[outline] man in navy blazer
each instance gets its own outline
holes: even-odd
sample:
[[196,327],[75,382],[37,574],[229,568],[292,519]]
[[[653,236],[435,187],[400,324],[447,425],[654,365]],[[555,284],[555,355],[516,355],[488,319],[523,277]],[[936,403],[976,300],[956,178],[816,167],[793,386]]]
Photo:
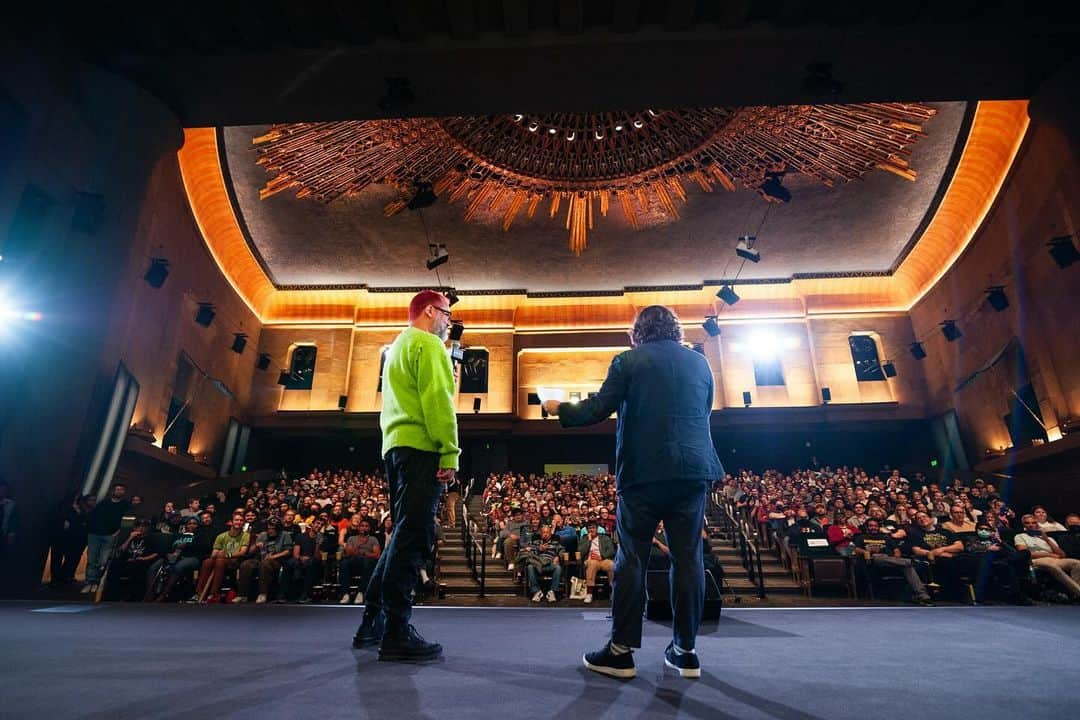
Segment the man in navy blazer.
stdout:
[[701,531],[709,483],[725,476],[711,438],[710,420],[713,398],[713,375],[705,356],[682,345],[682,330],[676,314],[664,306],[649,306],[640,312],[630,333],[634,348],[613,358],[604,384],[596,395],[578,403],[545,402],[544,409],[568,428],[598,423],[617,411],[616,482],[618,497],[616,532],[618,542],[613,583],[613,618],[611,640],[602,649],[583,656],[586,668],[615,677],[628,678],[636,676],[632,649],[641,647],[645,576],[653,535],[660,520],[664,521],[671,555],[670,579],[673,602],[674,639],[665,652],[665,663],[684,677],[700,677],[700,664],[694,648],[704,602],[704,579]]

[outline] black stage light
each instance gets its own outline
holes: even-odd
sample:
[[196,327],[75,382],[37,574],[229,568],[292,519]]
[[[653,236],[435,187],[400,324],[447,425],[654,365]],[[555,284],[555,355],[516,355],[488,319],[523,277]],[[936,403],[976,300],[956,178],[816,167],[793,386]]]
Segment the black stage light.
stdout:
[[949,342],[952,342],[963,336],[961,332],[953,320],[947,320],[940,323],[942,332],[945,337]]
[[448,304],[452,307],[454,305],[459,302],[459,298],[453,289],[448,289],[445,294],[448,300]]
[[415,184],[416,192],[407,205],[408,210],[417,210],[429,207],[435,204],[437,197],[433,190],[432,184],[428,182],[418,181]]
[[733,305],[737,303],[740,298],[730,285],[724,285],[715,295],[729,305]]
[[240,354],[245,350],[247,338],[246,334],[240,333],[235,333],[233,342],[231,348],[233,352]]
[[717,316],[707,316],[702,325],[710,337],[720,337],[721,331],[717,321]]
[[264,371],[268,369],[270,365],[271,359],[270,355],[265,353],[259,353],[256,363],[257,370]]
[[787,203],[791,200],[791,193],[782,183],[784,172],[766,173],[766,180],[759,186],[759,190],[765,198]]
[[429,257],[426,262],[426,266],[429,271],[447,262],[449,258],[449,255],[445,245],[433,243],[429,245]]
[[169,274],[169,264],[167,260],[163,258],[152,258],[150,267],[144,275],[144,280],[150,285],[155,288],[161,288]]
[[748,391],[744,391],[742,394],[744,405],[745,407],[749,407],[752,403],[751,393]]
[[209,327],[211,324],[216,314],[213,303],[199,303],[199,307],[194,320],[199,324],[205,327]]
[[916,342],[911,344],[910,351],[914,358],[918,360],[922,360],[927,356],[925,350],[920,342]]
[[1009,307],[1009,301],[1004,291],[1004,286],[992,286],[987,289],[987,301],[994,310],[1000,312]]
[[277,384],[284,386],[290,385],[291,380],[291,373],[287,370],[282,370],[279,374]]
[[894,362],[886,362],[881,366],[885,376],[888,377],[897,377],[897,371]]
[[756,236],[741,236],[736,247],[736,254],[740,257],[755,263],[760,262],[760,252],[754,248],[756,240]]
[[1063,269],[1069,267],[1080,259],[1080,255],[1074,243],[1071,235],[1065,235],[1053,238],[1048,244],[1050,253],[1053,258],[1059,267]]
[[831,391],[829,387],[822,387],[821,392],[822,400],[823,404],[829,404],[831,401]]

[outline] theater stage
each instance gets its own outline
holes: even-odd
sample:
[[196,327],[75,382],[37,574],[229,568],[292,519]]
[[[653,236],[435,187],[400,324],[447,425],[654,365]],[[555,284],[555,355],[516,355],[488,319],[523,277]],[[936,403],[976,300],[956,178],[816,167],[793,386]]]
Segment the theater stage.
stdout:
[[579,656],[603,641],[608,628],[605,609],[559,608],[417,608],[414,622],[426,637],[444,643],[444,659],[427,665],[377,663],[375,651],[353,651],[348,645],[361,613],[357,607],[268,606],[108,605],[0,603],[0,716],[74,718],[430,718],[533,719],[686,717],[712,720],[728,718],[812,719],[865,718],[1069,718],[1080,708],[1080,607],[725,609],[721,621],[705,627],[699,641],[703,678],[686,681],[663,667],[662,652],[671,632],[662,624],[646,622],[644,648],[637,653],[638,678],[621,682],[584,670]]

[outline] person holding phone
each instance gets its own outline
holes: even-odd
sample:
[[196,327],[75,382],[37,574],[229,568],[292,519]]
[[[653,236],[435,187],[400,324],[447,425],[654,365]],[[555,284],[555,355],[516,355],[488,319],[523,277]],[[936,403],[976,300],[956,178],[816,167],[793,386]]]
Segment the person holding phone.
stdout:
[[1064,587],[1074,600],[1080,600],[1080,560],[1067,558],[1054,539],[1041,529],[1039,521],[1034,514],[1026,514],[1021,519],[1025,531],[1014,536],[1014,545],[1018,551],[1026,550],[1030,552],[1033,566],[1048,573]]

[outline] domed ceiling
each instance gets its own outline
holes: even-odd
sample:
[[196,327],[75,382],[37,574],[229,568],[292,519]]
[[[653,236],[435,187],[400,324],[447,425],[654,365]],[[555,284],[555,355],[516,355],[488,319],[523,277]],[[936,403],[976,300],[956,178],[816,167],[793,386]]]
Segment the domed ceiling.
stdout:
[[[667,110],[596,114],[511,115],[230,127],[219,130],[221,162],[240,226],[270,279],[279,287],[365,286],[372,288],[401,288],[451,284],[463,291],[527,290],[531,293],[587,292],[697,285],[730,279],[766,281],[805,277],[888,274],[904,258],[930,219],[959,155],[969,123],[967,103],[873,104]],[[733,246],[742,235],[757,236],[758,264],[736,260]],[[445,245],[451,257],[437,278],[425,266],[431,242]]]

